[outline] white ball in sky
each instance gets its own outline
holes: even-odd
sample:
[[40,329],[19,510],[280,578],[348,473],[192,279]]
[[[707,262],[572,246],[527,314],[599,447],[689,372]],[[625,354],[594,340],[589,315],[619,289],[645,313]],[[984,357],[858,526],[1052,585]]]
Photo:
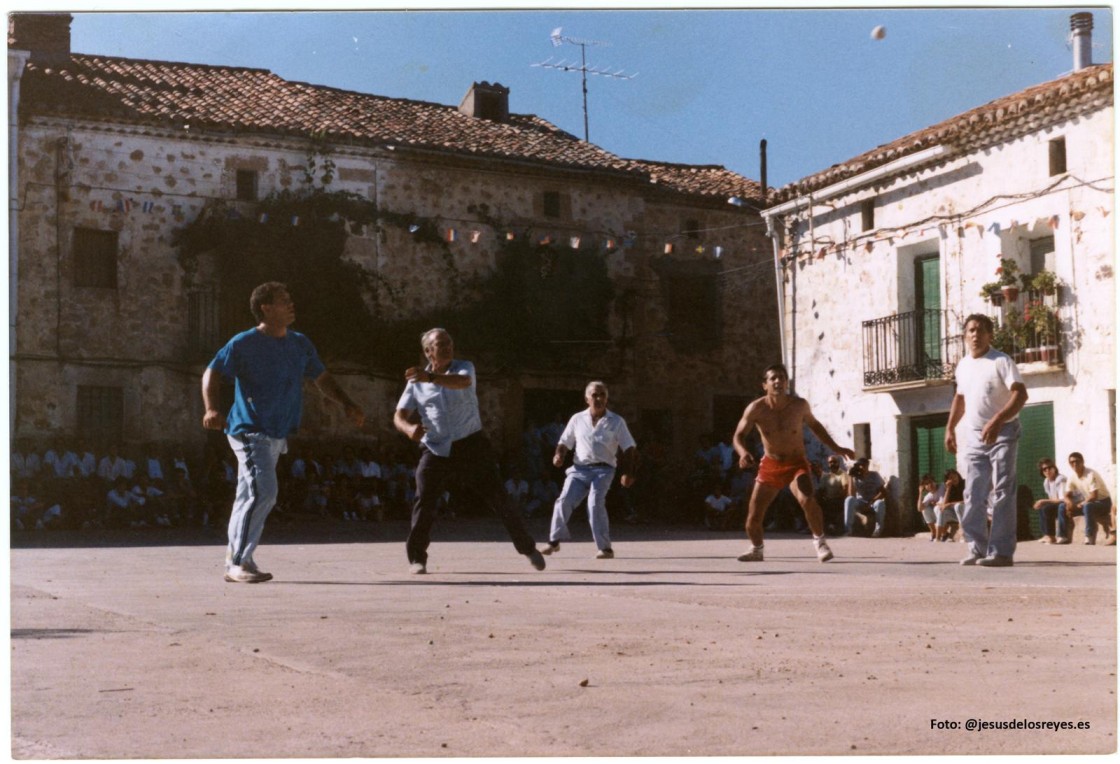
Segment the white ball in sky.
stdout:
[[882,40],[886,35],[886,30],[884,26],[880,25],[874,27],[871,32],[871,38],[877,40]]

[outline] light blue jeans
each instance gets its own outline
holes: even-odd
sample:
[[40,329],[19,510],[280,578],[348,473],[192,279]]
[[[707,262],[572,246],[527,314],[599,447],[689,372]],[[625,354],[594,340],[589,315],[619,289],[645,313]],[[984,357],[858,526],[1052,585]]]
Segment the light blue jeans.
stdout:
[[[958,466],[962,468],[965,483],[964,500],[961,513],[961,528],[971,553],[976,556],[985,557],[996,556],[1012,558],[1016,549],[1017,515],[1016,497],[1017,489],[1016,461],[1021,431],[1021,423],[1017,419],[1002,426],[995,443],[988,445],[978,441],[962,449],[958,455]],[[988,526],[988,504],[992,507],[990,532]]]
[[606,498],[616,469],[608,465],[594,466],[573,466],[568,468],[564,485],[559,497],[555,502],[549,538],[552,543],[571,539],[568,523],[572,513],[584,498],[588,498],[588,512],[592,534],[599,551],[611,548]]
[[279,456],[287,451],[287,439],[275,439],[259,433],[246,433],[241,435],[227,437],[238,461],[237,485],[228,528],[230,564],[238,566],[253,562],[253,554],[259,542],[267,516],[276,503],[278,492],[276,467]]
[[880,499],[871,503],[859,497],[850,496],[845,499],[844,506],[844,519],[845,527],[848,533],[852,532],[856,515],[860,511],[870,508],[876,516],[876,523],[881,529],[884,525],[886,516],[887,504],[885,499]]

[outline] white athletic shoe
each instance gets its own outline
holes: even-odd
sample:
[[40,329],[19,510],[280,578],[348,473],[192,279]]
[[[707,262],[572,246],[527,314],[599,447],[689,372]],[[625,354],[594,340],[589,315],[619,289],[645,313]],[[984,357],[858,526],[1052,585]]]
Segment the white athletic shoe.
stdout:
[[226,570],[225,577],[226,582],[241,583],[256,583],[268,581],[272,578],[271,574],[261,572],[249,569],[244,566],[231,566]]
[[742,562],[759,562],[763,561],[763,546],[752,546],[747,552],[739,556],[737,559]]
[[823,537],[819,539],[814,539],[814,545],[818,559],[822,563],[833,559],[833,554],[824,538]]

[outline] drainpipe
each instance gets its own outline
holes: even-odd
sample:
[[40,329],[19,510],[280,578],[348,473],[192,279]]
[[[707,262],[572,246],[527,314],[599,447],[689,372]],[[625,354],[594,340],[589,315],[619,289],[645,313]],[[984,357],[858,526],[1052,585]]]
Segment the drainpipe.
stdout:
[[788,370],[785,331],[784,294],[783,275],[780,254],[780,230],[775,224],[775,217],[765,216],[767,232],[772,241],[777,295],[777,301],[779,324],[779,333],[781,360]]
[[8,144],[9,158],[8,163],[9,213],[9,434],[12,439],[16,432],[17,408],[17,367],[16,360],[17,342],[19,263],[19,174],[18,170],[19,148],[19,115],[20,83],[30,52],[10,49],[8,53],[8,90]]

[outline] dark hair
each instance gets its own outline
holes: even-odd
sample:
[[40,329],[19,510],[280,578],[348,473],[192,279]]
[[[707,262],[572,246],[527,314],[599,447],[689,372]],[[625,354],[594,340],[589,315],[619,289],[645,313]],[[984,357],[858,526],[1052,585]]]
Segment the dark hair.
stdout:
[[780,372],[788,381],[789,377],[789,373],[784,364],[780,363],[773,364],[764,369],[762,379],[765,380],[771,372]]
[[287,292],[288,290],[286,285],[280,282],[267,282],[256,287],[253,291],[250,298],[250,309],[254,317],[258,321],[262,321],[264,317],[260,307],[263,305],[272,304],[277,294],[282,291]]
[[972,313],[964,320],[964,327],[967,329],[968,324],[975,321],[980,324],[987,334],[994,334],[994,323],[990,317],[981,313]]
[[935,482],[934,478],[931,473],[926,473],[921,476],[919,483],[921,485],[930,482]]
[[963,482],[963,478],[959,472],[955,469],[949,468],[945,473],[943,479],[947,481],[951,475],[954,475]]
[[1077,459],[1078,460],[1084,462],[1084,456],[1079,452],[1071,452],[1069,456],[1069,460]]
[[1048,467],[1052,466],[1056,466],[1056,464],[1052,458],[1048,457],[1043,457],[1038,462],[1038,470],[1041,475],[1045,475],[1045,471]]

